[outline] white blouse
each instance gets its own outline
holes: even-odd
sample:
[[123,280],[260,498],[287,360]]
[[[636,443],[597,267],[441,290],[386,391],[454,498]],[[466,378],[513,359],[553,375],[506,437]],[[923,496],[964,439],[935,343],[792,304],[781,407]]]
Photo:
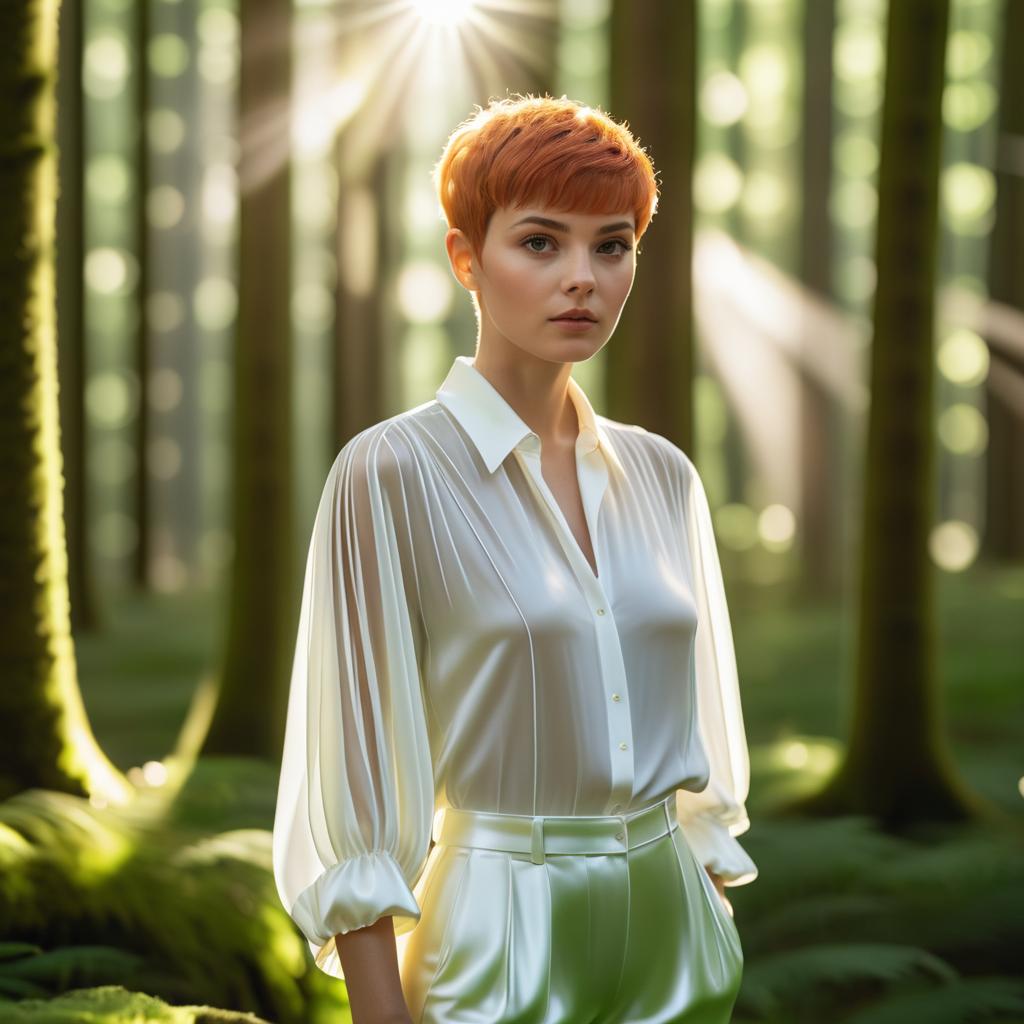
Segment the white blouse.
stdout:
[[280,899],[309,942],[317,967],[342,978],[334,937],[393,914],[396,936],[412,930],[421,913],[413,890],[427,862],[435,816],[446,806],[525,815],[615,815],[648,805],[675,792],[678,818],[697,858],[734,886],[755,880],[757,868],[735,837],[746,831],[749,764],[728,608],[705,490],[691,461],[675,444],[655,433],[597,415],[576,380],[567,385],[580,422],[575,461],[598,572],[595,576],[541,472],[541,441],[466,356],[457,356],[435,399],[371,426],[344,444],[328,474],[314,523],[306,567],[273,835],[273,867]]

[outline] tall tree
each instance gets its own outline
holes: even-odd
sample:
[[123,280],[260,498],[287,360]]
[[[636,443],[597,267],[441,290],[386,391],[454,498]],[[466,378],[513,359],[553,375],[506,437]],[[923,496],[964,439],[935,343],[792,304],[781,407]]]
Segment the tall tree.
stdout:
[[55,100],[59,0],[26,0],[0,5],[0,32],[6,41],[6,57],[0,64],[0,136],[4,158],[0,162],[0,302],[5,313],[0,330],[0,660],[6,672],[0,694],[0,719],[4,724],[4,742],[0,744],[0,797],[28,787],[43,787],[119,800],[130,792],[127,782],[101,752],[91,732],[79,690],[70,621],[59,436],[54,249],[57,175]]
[[942,103],[949,0],[903,0],[888,6],[886,69],[879,178],[879,213],[876,246],[877,286],[874,304],[862,535],[860,555],[855,689],[849,743],[837,773],[803,806],[816,812],[869,814],[893,830],[922,821],[958,819],[968,814],[974,801],[954,771],[942,728],[936,668],[935,581],[928,549],[934,496],[933,415],[933,319],[938,231],[938,187],[942,134]]
[[240,0],[241,54],[239,86],[240,184],[238,269],[238,314],[235,339],[235,393],[231,513],[234,535],[226,642],[217,704],[202,753],[250,756],[280,758],[290,661],[293,652],[297,612],[292,589],[294,570],[291,521],[292,473],[292,355],[290,313],[290,154],[291,6],[278,0]]
[[616,331],[616,342],[607,349],[606,385],[609,415],[627,422],[640,422],[692,453],[694,438],[692,388],[695,366],[692,274],[694,213],[691,183],[696,133],[696,4],[660,0],[639,4],[613,0],[611,20],[611,111],[626,122],[642,145],[649,147],[663,192],[657,214],[641,244],[636,281]]
[[[835,0],[805,0],[803,45],[804,61],[800,254],[800,276],[806,286],[824,298],[832,299],[831,224],[829,209],[831,182],[833,45]],[[833,504],[837,481],[839,416],[835,403],[825,387],[813,374],[803,371],[800,380],[800,501],[802,586],[807,596],[835,595],[840,582],[840,538],[837,531],[839,510]],[[800,340],[808,350],[819,341],[807,330]]]
[[134,248],[138,269],[135,299],[137,310],[135,337],[135,348],[138,403],[135,424],[135,472],[133,500],[137,539],[133,560],[132,580],[140,589],[148,588],[151,545],[148,457],[150,442],[150,359],[147,305],[150,275],[147,205],[151,181],[151,165],[147,126],[150,86],[148,53],[150,33],[149,0],[135,0],[133,17],[134,45],[137,61],[134,80],[135,116],[135,174],[133,208]]
[[[1024,311],[1024,258],[1020,255],[1024,233],[1024,175],[1021,171],[1020,147],[1024,134],[1024,63],[1018,59],[1020,40],[1024,38],[1024,4],[1008,0],[1003,5],[1001,77],[996,175],[997,185],[996,212],[990,241],[989,284],[991,299]],[[1024,444],[1024,413],[990,380],[986,390],[989,443],[987,451],[986,489],[987,525],[984,541],[989,556],[1007,560],[1024,558],[1024,466],[1020,457]],[[1005,350],[990,343],[995,371],[1024,373],[1019,354],[1014,362]]]
[[57,305],[60,414],[71,617],[73,631],[95,629],[100,622],[87,541],[87,462],[85,396],[86,353],[84,311],[84,198],[83,194],[84,132],[82,89],[83,17],[80,4],[65,4],[59,18],[59,59],[57,112],[59,157],[59,188],[57,210]]

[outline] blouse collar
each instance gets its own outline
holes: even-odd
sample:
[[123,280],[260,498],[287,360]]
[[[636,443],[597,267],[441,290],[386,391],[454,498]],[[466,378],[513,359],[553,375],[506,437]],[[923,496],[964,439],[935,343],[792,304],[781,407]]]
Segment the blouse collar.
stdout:
[[[525,450],[539,451],[540,440],[483,374],[472,365],[472,356],[458,355],[435,398],[452,413],[476,445],[489,472],[493,473],[513,449],[521,447]],[[582,387],[570,375],[567,386],[568,393],[575,405],[579,422],[578,453],[585,454],[598,447],[608,463],[621,472],[622,468],[606,430],[600,423]]]

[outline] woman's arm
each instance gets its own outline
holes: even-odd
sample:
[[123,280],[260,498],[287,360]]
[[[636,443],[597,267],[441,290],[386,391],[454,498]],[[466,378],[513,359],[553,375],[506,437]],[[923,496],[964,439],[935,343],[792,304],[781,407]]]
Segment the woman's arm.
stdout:
[[391,914],[380,918],[372,924],[335,936],[336,948],[343,967],[354,1024],[412,1024],[400,982],[395,934]]
[[[333,977],[347,980],[335,940],[380,922],[376,930],[349,940],[361,968],[352,989],[371,1018],[385,996],[393,1009],[398,988],[393,970],[365,962],[362,951],[389,938],[390,964],[395,962],[395,935],[409,931],[421,915],[414,888],[427,859],[434,807],[432,764],[421,686],[419,616],[402,494],[412,472],[404,447],[385,439],[387,422],[357,434],[342,449],[327,476],[314,522],[306,565],[292,673],[273,837],[274,875],[281,901],[307,940],[315,965]],[[384,970],[384,986],[374,983]]]

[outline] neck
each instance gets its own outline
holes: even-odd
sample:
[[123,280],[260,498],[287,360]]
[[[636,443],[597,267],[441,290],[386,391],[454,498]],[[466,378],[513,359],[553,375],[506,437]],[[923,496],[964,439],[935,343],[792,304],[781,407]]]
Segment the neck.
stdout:
[[555,363],[530,357],[516,349],[516,355],[502,355],[479,349],[472,364],[493,386],[547,448],[574,445],[579,429],[578,419],[575,406],[568,392],[568,385],[572,363]]

